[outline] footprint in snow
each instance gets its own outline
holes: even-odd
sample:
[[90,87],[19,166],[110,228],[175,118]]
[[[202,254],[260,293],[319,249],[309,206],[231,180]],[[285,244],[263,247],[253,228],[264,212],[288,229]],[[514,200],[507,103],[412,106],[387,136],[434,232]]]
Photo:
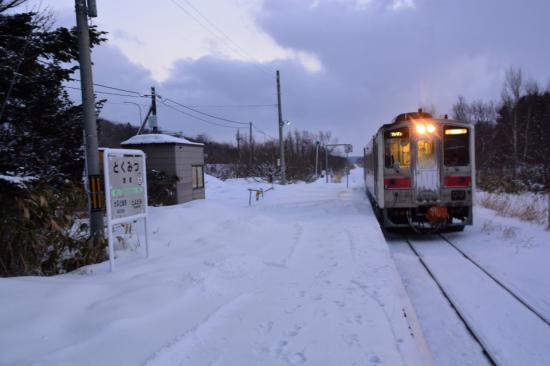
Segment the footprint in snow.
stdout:
[[293,329],[292,330],[288,332],[288,334],[290,337],[294,337],[301,333],[300,332],[302,328],[302,326],[298,325],[294,325]]
[[308,360],[307,359],[304,352],[297,352],[293,354],[289,356],[288,355],[288,360],[291,364],[296,365],[302,364],[306,362]]
[[375,364],[377,364],[381,363],[381,359],[378,356],[374,355],[369,358],[369,361]]

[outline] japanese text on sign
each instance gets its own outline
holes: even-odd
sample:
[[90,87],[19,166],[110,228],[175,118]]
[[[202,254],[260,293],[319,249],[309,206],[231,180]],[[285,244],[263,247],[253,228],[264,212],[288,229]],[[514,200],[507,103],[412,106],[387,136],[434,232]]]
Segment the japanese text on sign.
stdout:
[[143,174],[145,174],[142,156],[108,156],[109,182],[109,191],[111,206],[111,218],[114,219],[134,216],[146,213],[146,188],[144,184]]

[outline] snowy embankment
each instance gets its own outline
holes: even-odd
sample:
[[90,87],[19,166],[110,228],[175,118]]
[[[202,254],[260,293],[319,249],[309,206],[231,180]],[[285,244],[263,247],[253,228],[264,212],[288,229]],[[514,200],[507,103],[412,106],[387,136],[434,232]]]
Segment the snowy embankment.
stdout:
[[548,194],[528,192],[519,194],[501,193],[492,193],[481,191],[476,192],[476,204],[489,209],[496,211],[504,216],[513,217],[532,222],[548,227],[548,223],[550,200]]
[[[143,245],[138,246],[135,233],[127,249],[117,251],[117,271],[109,274],[106,262],[70,274],[48,278],[33,277],[0,279],[0,365],[16,365],[275,365],[298,364],[323,365],[422,365],[431,363],[431,358],[381,232],[361,189],[345,189],[345,184],[325,184],[321,182],[276,187],[248,208],[248,188],[270,188],[267,184],[232,180],[224,182],[207,177],[207,199],[176,206],[151,209],[151,259],[143,259]],[[352,185],[361,186],[361,172],[356,168],[351,179]]]

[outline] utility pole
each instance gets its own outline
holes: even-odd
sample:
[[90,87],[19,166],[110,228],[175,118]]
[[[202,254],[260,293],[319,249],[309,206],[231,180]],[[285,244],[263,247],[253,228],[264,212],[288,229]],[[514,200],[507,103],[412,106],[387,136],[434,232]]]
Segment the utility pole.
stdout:
[[252,128],[252,122],[249,122],[249,147],[250,151],[249,162],[250,169],[252,167],[253,159],[253,147]]
[[318,177],[318,156],[320,140],[316,140],[316,147],[315,164],[315,174],[316,180]]
[[[85,136],[86,160],[86,170],[88,177],[88,181],[99,178],[100,173],[97,128],[96,121],[95,100],[93,86],[91,62],[90,41],[88,23],[88,11],[85,0],[75,0],[76,21],[78,32],[79,60],[83,111],[83,117]],[[90,235],[93,245],[99,245],[103,241],[104,235],[103,210],[92,207],[92,198],[90,193],[88,196],[90,211]],[[90,8],[89,16],[97,16],[95,9],[95,0],[87,0]]]
[[325,167],[326,183],[329,183],[329,179],[328,174],[329,176],[328,163],[328,148],[329,147],[325,146]]
[[151,120],[150,125],[152,128],[152,132],[154,133],[158,133],[157,109],[156,106],[156,96],[155,87],[151,87],[151,96],[152,100],[151,109]]
[[148,120],[149,122],[149,127],[151,127],[153,133],[157,133],[159,132],[158,127],[157,112],[156,103],[156,94],[155,87],[151,86],[151,105],[145,118],[136,134],[137,135],[139,135],[142,130],[145,126]]
[[278,104],[278,111],[279,133],[280,154],[281,174],[281,184],[284,185],[286,184],[286,168],[284,150],[284,144],[283,127],[284,123],[282,117],[281,99],[280,86],[280,77],[279,70],[277,70],[276,73],[277,88]]
[[238,127],[237,130],[236,134],[237,146],[237,159],[236,166],[235,170],[236,178],[239,178],[240,162],[241,157],[240,148],[240,132],[239,134],[240,129]]
[[346,188],[349,188],[349,165],[348,167],[349,161],[349,155],[347,151],[346,154],[346,167],[345,165],[346,173]]

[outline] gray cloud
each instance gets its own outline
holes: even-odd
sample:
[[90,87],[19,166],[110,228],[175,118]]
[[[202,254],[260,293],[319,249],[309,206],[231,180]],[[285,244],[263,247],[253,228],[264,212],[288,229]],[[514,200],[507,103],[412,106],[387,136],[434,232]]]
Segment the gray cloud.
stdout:
[[[550,24],[545,18],[550,12],[550,3],[542,0],[518,1],[487,0],[483,1],[466,0],[460,1],[416,0],[413,7],[402,7],[393,11],[389,1],[372,1],[362,7],[343,1],[316,1],[277,0],[265,2],[257,20],[258,25],[283,47],[315,54],[324,66],[320,72],[311,73],[296,61],[278,60],[260,66],[247,62],[208,57],[197,60],[180,60],[174,65],[168,80],[157,86],[159,94],[190,105],[267,104],[276,102],[274,69],[280,69],[282,74],[283,110],[285,117],[293,122],[293,128],[312,130],[330,130],[343,142],[351,142],[359,148],[368,140],[378,125],[403,111],[414,110],[421,104],[434,105],[440,113],[447,113],[460,93],[468,98],[496,99],[499,95],[505,69],[512,65],[522,67],[527,75],[545,84],[548,79],[550,52],[545,38],[550,32]],[[114,47],[102,46],[94,54],[96,81],[145,92],[153,82],[148,70],[132,63]],[[236,131],[207,125],[161,106],[159,119],[161,127],[193,134],[204,132],[215,138],[230,140]],[[276,136],[277,116],[274,108],[237,109],[233,108],[208,108],[203,111],[246,122],[251,120],[271,135]],[[106,105],[104,116],[123,121],[134,119],[137,112],[125,105]],[[119,103],[125,98],[109,97],[110,102]]]

